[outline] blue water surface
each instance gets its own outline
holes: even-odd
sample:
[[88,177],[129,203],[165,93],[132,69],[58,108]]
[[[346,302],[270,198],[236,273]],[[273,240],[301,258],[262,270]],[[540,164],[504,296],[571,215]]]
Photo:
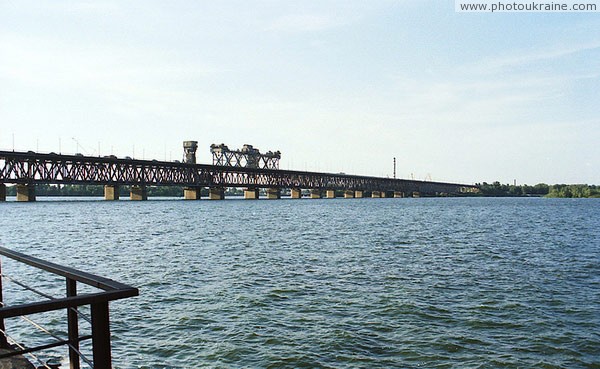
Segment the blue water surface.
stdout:
[[[101,201],[43,201],[32,203],[0,203],[0,243],[6,247],[51,261],[105,276],[140,288],[140,296],[111,303],[113,359],[117,368],[600,368],[600,199],[474,198],[263,200],[107,202]],[[3,272],[21,277],[57,294],[64,293],[64,281],[50,278],[3,258]],[[7,330],[22,340],[38,340],[39,334],[22,322],[7,321]],[[4,282],[6,302],[24,302],[29,298],[8,280]],[[40,319],[60,334],[65,331],[63,313]]]

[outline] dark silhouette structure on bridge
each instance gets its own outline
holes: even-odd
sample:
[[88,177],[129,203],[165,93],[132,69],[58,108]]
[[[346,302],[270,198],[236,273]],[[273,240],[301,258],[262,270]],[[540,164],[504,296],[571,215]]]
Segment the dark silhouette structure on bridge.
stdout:
[[242,149],[238,150],[231,150],[224,144],[217,145],[213,143],[210,148],[213,155],[213,165],[221,166],[244,167],[248,168],[271,169],[279,169],[279,161],[281,157],[280,151],[273,152],[269,151],[264,154],[260,153],[259,149],[255,148],[251,145],[247,144],[243,145]]
[[[6,200],[6,184],[17,184],[17,201],[35,201],[35,184],[81,184],[105,186],[105,200],[115,200],[119,198],[118,186],[131,186],[131,200],[147,200],[146,187],[151,186],[184,186],[184,199],[199,199],[201,188],[209,188],[209,199],[223,199],[225,187],[245,187],[245,197],[249,199],[258,198],[260,189],[266,189],[267,198],[274,199],[280,198],[281,189],[289,189],[292,198],[302,198],[302,190],[310,190],[310,198],[335,197],[337,192],[343,191],[346,198],[376,197],[445,196],[475,191],[477,187],[469,185],[340,174],[285,170],[278,170],[279,152],[263,154],[251,151],[251,145],[245,145],[246,151],[242,150],[235,152],[228,150],[225,145],[211,145],[211,150],[217,159],[214,165],[196,164],[197,141],[184,141],[185,162],[172,162],[111,157],[96,157],[77,155],[45,154],[33,152],[0,151],[0,201]],[[245,154],[245,158],[234,158],[239,154]],[[227,154],[234,155],[227,160]]]

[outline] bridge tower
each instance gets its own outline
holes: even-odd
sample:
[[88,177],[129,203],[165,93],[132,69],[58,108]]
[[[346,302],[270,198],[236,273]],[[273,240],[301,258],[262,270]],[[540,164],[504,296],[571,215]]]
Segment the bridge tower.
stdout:
[[183,142],[184,154],[184,162],[187,163],[192,164],[196,164],[196,153],[198,146],[198,142],[196,141],[185,141]]
[[[198,141],[183,141],[184,155],[184,163],[192,164],[196,164],[196,152],[198,145]],[[184,187],[184,199],[189,200],[200,200],[201,188],[194,186],[192,187]]]

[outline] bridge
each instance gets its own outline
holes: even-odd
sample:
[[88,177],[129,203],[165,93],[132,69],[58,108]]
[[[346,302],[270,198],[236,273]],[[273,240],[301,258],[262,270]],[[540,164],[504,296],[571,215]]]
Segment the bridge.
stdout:
[[35,184],[71,184],[104,185],[104,199],[109,200],[119,200],[119,186],[130,186],[130,199],[135,200],[146,200],[148,186],[183,186],[185,199],[192,200],[200,199],[201,189],[208,188],[210,199],[219,200],[224,199],[225,187],[244,188],[244,196],[248,199],[258,199],[260,189],[266,189],[266,198],[271,199],[280,199],[282,189],[289,189],[291,197],[297,199],[302,197],[302,190],[309,190],[311,198],[334,197],[342,191],[345,198],[378,197],[398,197],[447,196],[476,191],[476,186],[460,184],[364,176],[262,168],[199,164],[192,162],[174,162],[111,157],[98,157],[78,155],[66,155],[51,153],[0,151],[0,201],[6,201],[6,184],[17,184],[17,201],[35,201]]

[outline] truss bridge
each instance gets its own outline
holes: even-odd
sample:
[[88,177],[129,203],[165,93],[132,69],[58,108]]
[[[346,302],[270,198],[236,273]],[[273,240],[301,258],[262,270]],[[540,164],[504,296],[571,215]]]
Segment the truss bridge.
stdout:
[[[244,188],[245,197],[249,199],[258,198],[261,188],[268,198],[280,198],[282,189],[289,191],[291,198],[300,198],[304,195],[313,198],[342,196],[347,197],[405,197],[454,195],[477,190],[474,186],[450,183],[419,181],[376,177],[274,169],[271,164],[255,165],[234,165],[230,162],[219,162],[215,165],[195,164],[195,156],[181,162],[176,162],[110,157],[97,157],[78,155],[65,155],[50,153],[0,151],[0,201],[6,201],[6,184],[17,184],[17,201],[35,201],[35,184],[71,184],[104,185],[105,200],[115,200],[119,198],[118,186],[131,186],[131,200],[147,200],[147,186],[183,186],[185,199],[200,199],[201,189],[208,189],[210,199],[224,199],[224,188],[231,187]],[[192,144],[188,144],[189,148],[195,150]]]

